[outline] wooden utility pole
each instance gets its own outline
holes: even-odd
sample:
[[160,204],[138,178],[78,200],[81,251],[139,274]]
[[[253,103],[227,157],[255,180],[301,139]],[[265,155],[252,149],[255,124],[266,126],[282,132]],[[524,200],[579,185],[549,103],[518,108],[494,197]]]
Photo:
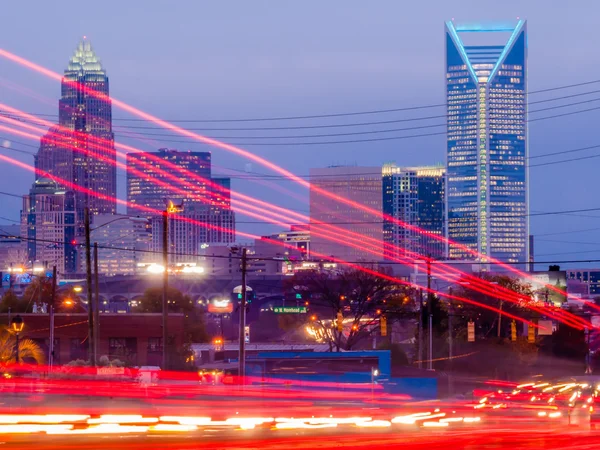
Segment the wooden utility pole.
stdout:
[[247,298],[246,280],[247,276],[247,248],[242,249],[241,261],[242,279],[240,309],[239,338],[239,366],[238,373],[242,384],[244,382],[245,370],[245,326],[246,322],[245,318]]
[[86,261],[86,274],[87,296],[88,318],[88,337],[89,359],[92,366],[96,366],[96,358],[94,352],[94,320],[93,307],[92,284],[92,270],[91,253],[90,230],[90,214],[89,207],[86,206],[84,210],[84,227],[85,239]]

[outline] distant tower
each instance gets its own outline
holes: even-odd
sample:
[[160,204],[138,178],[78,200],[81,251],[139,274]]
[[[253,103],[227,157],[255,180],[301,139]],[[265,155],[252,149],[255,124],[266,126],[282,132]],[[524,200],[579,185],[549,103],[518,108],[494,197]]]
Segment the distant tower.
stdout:
[[528,144],[527,119],[527,30],[525,21],[519,21],[515,26],[455,26],[453,22],[447,22],[445,29],[446,54],[447,116],[447,176],[446,193],[447,235],[450,240],[448,254],[451,259],[477,259],[464,248],[483,254],[481,262],[488,262],[490,257],[525,268],[528,261],[528,175],[527,164]]
[[[116,214],[116,157],[114,151],[114,135],[112,131],[112,106],[109,97],[109,81],[107,75],[89,42],[85,38],[78,45],[65,71],[61,87],[61,97],[59,101],[59,126],[51,128],[46,135],[42,137],[39,151],[36,157],[36,168],[107,197],[102,199],[75,190],[75,204],[79,223],[82,221],[84,207],[88,205],[92,214]],[[94,96],[91,91],[97,91],[102,97]],[[37,174],[36,178],[45,177],[45,174]]]

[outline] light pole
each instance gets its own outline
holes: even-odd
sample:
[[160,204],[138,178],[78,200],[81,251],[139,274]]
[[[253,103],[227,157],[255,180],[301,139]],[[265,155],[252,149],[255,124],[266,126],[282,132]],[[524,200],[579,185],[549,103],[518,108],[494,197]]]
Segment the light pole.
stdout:
[[[97,365],[99,342],[99,293],[98,270],[98,245],[96,241],[93,245],[93,263],[92,260],[92,251],[91,234],[99,229],[121,220],[131,220],[140,217],[128,216],[124,216],[118,217],[95,227],[91,229],[90,218],[90,213],[88,207],[84,211],[84,232],[86,255],[86,278],[89,337],[89,350],[90,360],[93,365]],[[95,285],[94,291],[91,287]]]
[[15,333],[16,337],[16,363],[18,366],[19,362],[19,334],[23,329],[24,325],[24,321],[20,315],[16,315],[11,321],[12,328]]
[[374,398],[374,387],[376,378],[379,376],[379,370],[376,368],[372,368],[371,371],[371,387],[372,401]]

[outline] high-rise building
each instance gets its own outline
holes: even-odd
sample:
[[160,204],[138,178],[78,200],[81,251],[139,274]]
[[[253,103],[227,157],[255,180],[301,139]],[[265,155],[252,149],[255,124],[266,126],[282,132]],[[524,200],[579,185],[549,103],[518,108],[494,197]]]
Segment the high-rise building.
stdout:
[[[410,226],[403,226],[398,223],[384,217],[383,230],[384,243],[388,244],[384,250],[385,255],[395,258],[414,258],[418,255],[428,256],[435,259],[441,259],[445,257],[445,244],[440,240],[433,238],[431,234],[441,237],[445,235],[444,193],[445,183],[445,169],[441,167],[399,167],[394,164],[385,164],[382,171],[383,181],[383,210],[384,214],[405,223]],[[414,226],[428,232],[420,234]]]
[[[155,214],[135,208],[133,204],[161,211],[165,209],[167,199],[176,198],[183,199],[185,204],[192,203],[204,204],[211,198],[212,190],[210,186],[211,176],[211,152],[203,152],[179,151],[174,149],[161,148],[156,152],[136,152],[127,154],[127,185],[128,215],[143,215],[149,217]],[[174,193],[172,187],[176,188],[185,193]],[[181,181],[175,183],[174,178]],[[160,180],[159,184],[154,180]],[[189,173],[195,175],[190,177]]]
[[21,236],[21,224],[17,224],[13,225],[0,225],[0,272],[4,272],[13,265],[23,265],[27,260],[27,240]]
[[[518,21],[515,26],[457,26],[452,22],[447,22],[445,27],[446,47],[447,123],[447,235],[450,240],[448,254],[451,259],[477,259],[485,264],[491,258],[524,267],[528,260],[528,177],[527,164],[528,144],[527,121],[527,33],[525,21]],[[479,259],[472,252],[480,253]]]
[[[109,78],[88,41],[84,39],[77,47],[65,71],[61,85],[61,97],[59,101],[59,117],[58,126],[52,127],[41,140],[40,148],[35,161],[36,168],[49,174],[65,179],[69,183],[73,183],[103,196],[98,197],[74,190],[75,204],[78,214],[78,222],[82,221],[84,207],[89,206],[91,214],[116,214],[116,155],[114,149],[114,136],[112,130],[112,105],[109,96]],[[37,178],[42,178],[46,175],[37,173]],[[70,186],[63,186],[71,190]]]
[[93,217],[92,228],[92,241],[98,244],[98,272],[107,276],[124,275],[135,275],[139,273],[140,264],[153,261],[153,256],[150,252],[151,244],[151,229],[150,222],[147,218],[122,215],[99,214]]
[[23,197],[22,224],[22,235],[27,237],[27,261],[38,262],[47,267],[55,265],[60,274],[77,272],[75,195],[72,191],[67,191],[52,180],[47,178],[39,178],[34,183],[29,194]]
[[[382,260],[383,252],[383,232],[382,219],[359,208],[347,204],[323,194],[319,189],[378,211],[382,211],[382,179],[380,167],[366,167],[337,166],[325,168],[310,169],[310,246],[313,259],[321,259],[325,257],[332,257],[354,262],[370,262]],[[357,241],[357,236],[347,235],[339,229],[365,236],[362,240]],[[338,242],[353,237],[355,241]],[[331,226],[338,227],[336,231],[331,231]]]
[[[199,244],[227,244],[235,241],[235,217],[231,207],[229,178],[211,178],[211,152],[201,152],[180,151],[172,149],[160,149],[156,152],[139,152],[127,154],[127,181],[128,211],[129,215],[140,215],[153,219],[153,249],[159,251],[162,247],[161,235],[156,233],[162,229],[162,222],[156,213],[136,208],[131,205],[138,205],[158,211],[165,210],[167,200],[181,201],[184,210],[179,213],[188,220],[170,219],[174,222],[171,227],[173,252],[182,256],[197,253]],[[172,187],[176,187],[181,192],[173,192]],[[181,180],[178,184],[173,178]]]

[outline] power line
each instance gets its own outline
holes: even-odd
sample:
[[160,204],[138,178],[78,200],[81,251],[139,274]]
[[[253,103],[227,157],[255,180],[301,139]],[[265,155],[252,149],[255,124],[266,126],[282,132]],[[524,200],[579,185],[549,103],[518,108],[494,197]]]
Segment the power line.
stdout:
[[[447,103],[436,103],[438,104],[418,105],[408,107],[351,112],[305,115],[250,118],[218,119],[161,119],[169,122],[178,123],[216,123],[239,122],[281,121],[286,120],[300,120],[320,118],[342,117],[347,116],[368,115],[389,113],[441,107],[445,107]],[[526,94],[530,95],[560,90],[590,85],[600,83],[600,79],[577,83],[530,91]],[[114,118],[111,120],[121,122],[146,122],[146,119],[126,118]],[[57,114],[28,113],[32,115],[47,117],[57,117]]]
[[[312,129],[340,128],[368,126],[431,120],[441,118],[447,118],[447,114],[381,121],[356,123],[318,125],[314,125],[285,127],[257,127],[235,128],[185,128],[189,131],[270,131],[289,130]],[[218,139],[228,139],[232,138],[243,139],[267,139],[296,138],[307,138],[329,136],[339,136],[348,135],[351,133],[345,133],[341,134],[311,135],[289,136],[211,136],[211,138]],[[529,112],[531,114],[568,107],[600,101],[600,97],[577,102],[537,109]],[[446,126],[446,122],[441,124],[418,126],[404,128],[384,130],[357,132],[351,134],[381,133],[386,132],[402,131],[432,127],[437,127]],[[134,129],[161,130],[164,128],[152,126],[115,126],[115,128],[127,130]],[[172,134],[158,133],[134,132],[144,136],[169,136]],[[548,99],[543,102],[555,101],[559,99]]]
[[[413,265],[410,261],[405,262],[389,261],[378,261],[374,260],[368,261],[360,260],[362,261],[348,261],[338,262],[342,265],[348,264],[369,266],[392,265]],[[172,255],[189,256],[208,259],[212,258],[223,259],[241,259],[241,256],[227,255],[208,255],[193,253],[168,253]],[[595,263],[600,262],[600,259],[584,259],[582,260],[563,260],[535,261],[534,264],[556,264],[579,263]],[[162,255],[162,251],[157,251],[122,247],[97,245],[99,249],[103,249],[144,253],[158,254]],[[472,260],[468,261],[464,260],[432,260],[431,265],[464,265],[483,264],[480,262]],[[58,245],[65,245],[65,243],[58,241],[26,237],[0,233],[0,237],[8,237],[20,239],[28,241],[50,243]],[[283,258],[271,257],[261,257],[252,255],[247,258],[251,261],[283,261]],[[526,261],[508,262],[504,264],[513,265],[530,264],[529,260]],[[420,258],[410,259],[415,262],[419,262]],[[294,258],[290,258],[293,262]]]

